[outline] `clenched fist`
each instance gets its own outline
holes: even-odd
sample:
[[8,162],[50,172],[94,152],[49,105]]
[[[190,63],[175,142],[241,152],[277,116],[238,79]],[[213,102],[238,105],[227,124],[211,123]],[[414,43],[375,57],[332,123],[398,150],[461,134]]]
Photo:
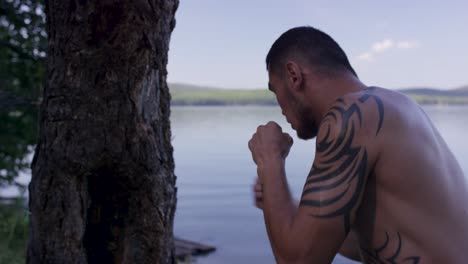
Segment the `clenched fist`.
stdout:
[[270,120],[266,125],[262,125],[258,127],[256,133],[254,133],[251,139],[248,144],[250,150],[254,161],[258,167],[261,167],[269,164],[269,162],[276,162],[280,159],[284,160],[286,158],[293,143],[293,140],[289,134],[283,133],[281,127],[276,123]]

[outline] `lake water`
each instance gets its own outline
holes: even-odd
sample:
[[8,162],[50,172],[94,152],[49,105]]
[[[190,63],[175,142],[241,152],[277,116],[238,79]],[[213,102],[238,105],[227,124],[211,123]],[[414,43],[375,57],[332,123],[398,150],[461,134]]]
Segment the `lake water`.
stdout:
[[[200,242],[217,247],[216,251],[208,256],[198,257],[193,261],[202,264],[257,263],[274,263],[273,257],[264,225],[262,212],[253,206],[252,186],[256,177],[256,171],[247,143],[258,126],[272,120],[280,124],[284,130],[294,137],[294,144],[287,160],[286,171],[290,187],[295,197],[299,198],[304,182],[314,158],[315,140],[303,141],[296,138],[295,133],[285,121],[278,107],[255,107],[173,107],[172,112],[172,131],[178,190],[178,202],[175,220],[175,235],[181,238]],[[468,140],[464,137],[468,129],[468,106],[424,106],[425,110],[429,115],[454,153],[461,165],[468,177]],[[13,187],[0,190],[2,196],[17,195]],[[338,264],[356,263],[337,256],[333,263]],[[26,183],[30,180],[28,173],[23,173],[20,178],[21,182]]]
[[[303,141],[296,138],[295,133],[285,121],[278,107],[174,107],[172,111],[172,128],[178,190],[178,203],[175,220],[175,234],[179,237],[205,243],[218,247],[216,252],[204,257],[197,258],[196,263],[208,264],[221,263],[275,263],[266,232],[261,211],[254,207],[251,187],[256,177],[256,170],[247,146],[248,141],[258,126],[272,120],[280,124],[284,130],[294,136],[294,143],[287,161],[286,170],[289,183],[293,194],[298,198],[313,160],[315,140]],[[468,106],[424,106],[425,110],[429,115],[456,156],[467,176],[468,174],[468,141],[464,137],[468,128]],[[337,256],[333,263],[356,263]]]

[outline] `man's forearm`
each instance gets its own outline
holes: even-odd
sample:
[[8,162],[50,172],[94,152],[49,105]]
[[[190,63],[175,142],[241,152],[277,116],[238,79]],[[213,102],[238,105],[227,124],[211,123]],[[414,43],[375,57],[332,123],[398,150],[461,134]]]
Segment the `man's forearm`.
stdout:
[[265,222],[271,244],[276,258],[278,262],[282,262],[281,260],[288,257],[288,253],[284,246],[288,244],[287,242],[294,216],[297,208],[291,196],[285,174],[285,164],[284,160],[279,160],[259,167],[259,175],[263,181],[263,200],[264,206],[263,210],[264,214]]

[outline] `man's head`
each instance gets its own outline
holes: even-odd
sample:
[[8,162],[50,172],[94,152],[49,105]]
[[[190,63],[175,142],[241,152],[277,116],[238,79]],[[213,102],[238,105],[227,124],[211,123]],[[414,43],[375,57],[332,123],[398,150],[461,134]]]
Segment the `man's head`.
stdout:
[[[297,132],[298,136],[303,139],[309,139],[316,136],[320,120],[313,115],[314,109],[314,101],[318,101],[321,93],[323,92],[326,81],[340,76],[346,74],[357,76],[350,64],[346,55],[337,43],[329,36],[321,31],[311,27],[306,26],[293,28],[282,34],[273,44],[266,58],[266,63],[269,76],[269,89],[275,93],[279,104],[287,120]],[[310,98],[306,98],[306,94],[312,94],[316,95],[312,103]]]

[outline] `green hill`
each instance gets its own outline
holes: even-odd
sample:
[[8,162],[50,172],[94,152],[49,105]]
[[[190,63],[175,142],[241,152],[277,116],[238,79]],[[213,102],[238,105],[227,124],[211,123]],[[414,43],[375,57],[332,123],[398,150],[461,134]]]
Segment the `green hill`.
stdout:
[[447,90],[443,90],[431,88],[421,88],[405,89],[399,91],[411,97],[419,103],[422,104],[468,104],[468,86],[464,86],[459,88]]
[[224,89],[209,87],[194,86],[186,84],[169,84],[172,97],[172,105],[275,105],[276,101],[274,95],[266,89],[257,89],[253,90],[239,89]]
[[220,88],[205,86],[195,85],[183,83],[170,83],[168,84],[171,91],[172,92],[191,91],[195,91],[208,90],[212,91],[213,90],[219,90]]
[[[256,89],[252,90],[242,89],[224,89],[213,87],[208,87],[177,83],[170,83],[169,85],[172,97],[172,105],[276,105],[277,103],[273,94],[266,89]],[[421,88],[401,89],[399,92],[406,94],[421,104],[461,104],[468,105],[468,86],[464,86],[456,89],[444,90],[420,87]]]
[[468,95],[468,85],[455,89],[455,91],[464,92],[466,92]]

